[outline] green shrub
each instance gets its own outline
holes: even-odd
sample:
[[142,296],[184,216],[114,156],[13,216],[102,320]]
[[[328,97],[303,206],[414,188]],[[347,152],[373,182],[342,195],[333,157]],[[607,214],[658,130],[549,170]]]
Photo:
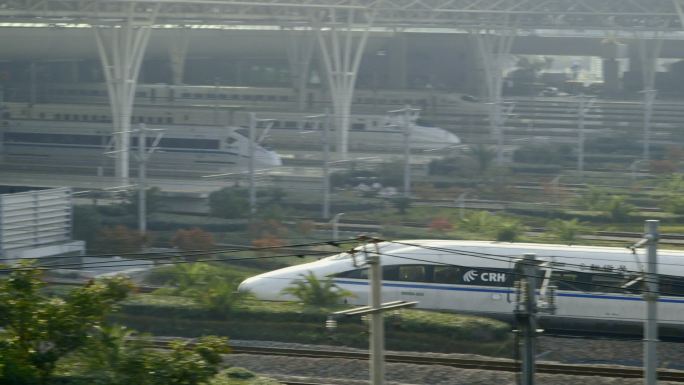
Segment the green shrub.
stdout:
[[577,218],[573,218],[572,220],[565,221],[560,219],[552,220],[548,225],[549,230],[555,235],[557,239],[565,243],[570,244],[575,243],[582,229],[582,226]]
[[228,369],[223,372],[227,377],[238,379],[248,379],[256,377],[256,375],[252,372],[244,368],[238,367],[234,367]]

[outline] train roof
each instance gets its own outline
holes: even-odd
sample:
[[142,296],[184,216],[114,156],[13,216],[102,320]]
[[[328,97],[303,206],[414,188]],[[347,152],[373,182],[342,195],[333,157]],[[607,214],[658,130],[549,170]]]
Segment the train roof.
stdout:
[[[435,248],[455,249],[463,247],[470,248],[485,247],[506,250],[523,250],[531,252],[560,252],[569,251],[573,252],[610,253],[617,254],[632,253],[628,247],[617,247],[597,246],[575,245],[546,244],[538,243],[517,243],[486,241],[464,240],[446,240],[424,239],[416,239],[414,240],[401,240],[382,242],[383,247],[394,247],[388,245],[396,245],[396,248],[418,247]],[[681,257],[684,258],[684,251],[659,249],[658,253],[662,255]]]

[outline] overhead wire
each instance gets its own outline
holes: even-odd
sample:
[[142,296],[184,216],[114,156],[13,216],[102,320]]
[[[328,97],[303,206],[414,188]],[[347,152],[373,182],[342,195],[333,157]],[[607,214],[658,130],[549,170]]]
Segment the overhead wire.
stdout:
[[[358,242],[354,239],[346,239],[342,240],[331,240],[272,246],[263,246],[259,247],[244,245],[221,245],[229,247],[224,248],[202,249],[180,250],[174,251],[170,250],[166,251],[135,252],[121,253],[90,254],[71,256],[60,256],[50,257],[51,260],[58,259],[72,259],[76,257],[85,258],[126,257],[144,257],[158,255],[166,255],[170,253],[211,253],[209,254],[249,251],[263,251],[285,249],[294,249],[307,247],[324,246],[326,245],[338,247],[343,244]],[[25,258],[2,258],[6,260],[20,260]]]
[[[481,253],[458,250],[437,248],[438,251],[446,252],[450,254],[462,255],[501,262],[509,262],[520,257],[504,255],[489,254],[485,255],[476,255]],[[380,252],[380,255],[385,255],[403,259],[416,261],[420,262],[467,268],[473,268],[473,266],[460,265],[446,262],[432,261],[418,258]],[[589,284],[595,287],[600,287],[617,290],[618,293],[625,290],[620,286],[592,282],[590,283],[579,282],[561,279],[555,279],[556,282],[561,282],[571,284]],[[556,266],[552,270],[574,273],[577,273],[577,270],[564,269]],[[477,267],[477,269],[487,271],[500,273],[501,271],[494,269],[496,268]],[[632,288],[632,291],[640,292],[644,294],[652,292],[647,289]],[[423,246],[419,244],[398,243],[401,244],[435,250],[427,246]],[[671,292],[664,292],[659,290],[657,293],[680,297],[682,296]],[[528,276],[520,272],[512,271],[508,273],[520,277]],[[684,287],[684,285],[677,285],[672,282],[672,286],[680,287]],[[529,265],[539,267],[537,263],[527,264]],[[508,261],[500,259],[494,257],[506,258]],[[586,293],[591,293],[589,291],[580,290]],[[590,273],[592,274],[603,275],[599,273]],[[524,261],[520,262],[524,264],[528,263]],[[374,253],[372,250],[368,253]],[[604,273],[604,276],[610,277]],[[658,277],[663,274],[657,274]]]

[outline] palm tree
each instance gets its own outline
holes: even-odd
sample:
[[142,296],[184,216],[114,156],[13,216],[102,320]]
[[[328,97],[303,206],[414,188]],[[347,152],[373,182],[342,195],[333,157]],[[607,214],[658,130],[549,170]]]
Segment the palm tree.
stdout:
[[352,292],[342,289],[331,280],[333,279],[327,278],[322,280],[317,278],[311,271],[307,274],[301,274],[302,279],[295,281],[293,285],[282,290],[281,294],[288,294],[297,298],[306,305],[319,306],[330,306],[338,303],[345,298],[353,296]]

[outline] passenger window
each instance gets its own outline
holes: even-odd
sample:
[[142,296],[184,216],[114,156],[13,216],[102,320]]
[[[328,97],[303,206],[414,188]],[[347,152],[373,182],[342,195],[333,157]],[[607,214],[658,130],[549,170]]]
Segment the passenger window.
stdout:
[[626,290],[622,289],[622,286],[627,282],[622,274],[616,274],[603,273],[599,274],[592,274],[592,291],[598,292],[611,293],[625,292]]
[[667,276],[661,276],[661,279],[659,283],[660,290],[660,294],[664,296],[684,296],[684,285],[682,282],[681,277]]
[[433,281],[437,283],[453,284],[458,283],[459,268],[452,266],[434,266]]
[[419,265],[405,265],[399,266],[398,273],[398,281],[415,282],[426,282],[426,277],[425,266]]
[[361,131],[365,130],[366,129],[366,125],[363,123],[352,123],[351,128],[352,130]]
[[556,284],[559,290],[578,291],[591,291],[591,285],[589,281],[589,277],[588,273],[572,272],[553,271],[551,277],[552,283]]

